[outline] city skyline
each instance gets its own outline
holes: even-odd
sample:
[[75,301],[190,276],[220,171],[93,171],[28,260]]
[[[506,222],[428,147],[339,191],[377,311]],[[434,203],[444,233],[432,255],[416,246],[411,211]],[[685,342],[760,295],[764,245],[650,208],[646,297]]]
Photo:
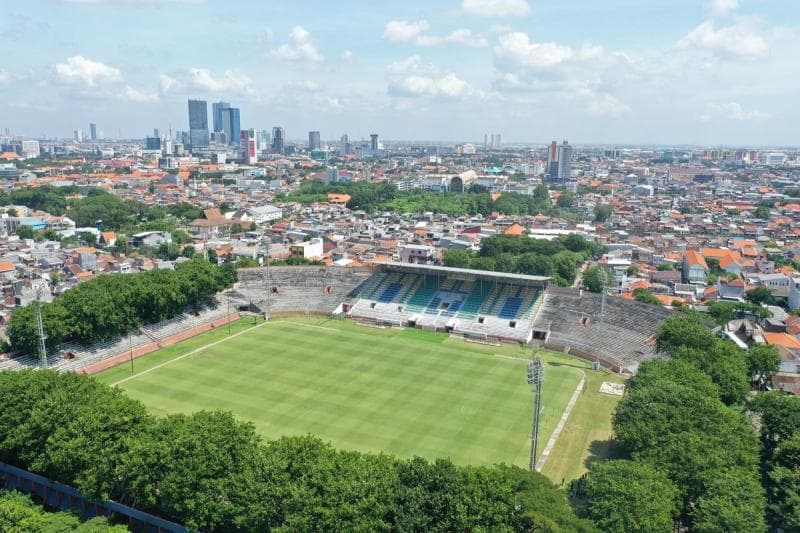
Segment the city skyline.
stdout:
[[[241,129],[285,126],[289,139],[303,139],[309,131],[320,131],[323,140],[338,139],[344,132],[357,140],[379,130],[383,139],[480,142],[486,132],[502,132],[504,143],[544,143],[553,138],[597,144],[798,145],[793,126],[800,116],[792,101],[800,75],[800,67],[793,59],[794,40],[800,35],[800,21],[788,0],[763,5],[743,0],[653,1],[642,7],[623,0],[565,6],[546,0],[448,0],[429,8],[420,2],[390,3],[368,12],[346,1],[325,17],[308,17],[281,1],[266,7],[253,2],[178,1],[44,0],[35,3],[36,19],[12,11],[7,24],[0,23],[0,41],[16,50],[0,61],[1,125],[21,135],[69,137],[93,123],[109,137],[142,138],[156,126],[162,131],[186,129],[186,99],[232,102],[242,113]],[[325,4],[311,1],[310,9],[321,9]],[[34,42],[32,32],[45,32]]]

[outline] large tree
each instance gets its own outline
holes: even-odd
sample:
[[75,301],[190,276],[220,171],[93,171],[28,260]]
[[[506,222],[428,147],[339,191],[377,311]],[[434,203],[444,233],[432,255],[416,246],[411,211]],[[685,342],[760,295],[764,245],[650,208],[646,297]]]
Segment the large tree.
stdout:
[[662,472],[645,463],[623,460],[616,460],[599,464],[590,473],[587,483],[587,492],[589,515],[596,525],[604,531],[611,533],[669,533],[673,531],[680,507],[678,489]]

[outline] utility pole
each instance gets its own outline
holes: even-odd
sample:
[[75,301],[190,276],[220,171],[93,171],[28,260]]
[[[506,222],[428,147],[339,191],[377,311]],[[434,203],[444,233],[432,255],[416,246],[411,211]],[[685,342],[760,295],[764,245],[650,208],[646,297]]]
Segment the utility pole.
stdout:
[[265,239],[266,265],[266,299],[265,320],[269,320],[270,316],[270,298],[271,288],[269,272],[270,254],[271,239]]
[[532,420],[531,445],[531,452],[529,466],[530,471],[535,471],[537,454],[541,409],[541,392],[544,376],[544,366],[540,356],[535,353],[527,366],[527,380],[528,384],[533,386],[534,390],[534,406]]
[[43,367],[47,367],[47,355],[46,342],[45,344],[46,337],[43,325],[40,298],[41,300],[41,287],[37,287],[36,292],[35,305],[34,309],[37,326],[38,348],[40,365]]

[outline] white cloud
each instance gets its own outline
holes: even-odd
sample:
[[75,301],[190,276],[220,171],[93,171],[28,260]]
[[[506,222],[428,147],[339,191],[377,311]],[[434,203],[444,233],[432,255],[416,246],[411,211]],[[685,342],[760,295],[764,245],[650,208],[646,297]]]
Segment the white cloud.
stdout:
[[84,83],[88,86],[93,87],[100,83],[115,82],[121,82],[123,78],[120,70],[114,67],[76,55],[67,59],[66,63],[60,63],[55,66],[55,71],[58,78],[66,82],[74,82],[79,81]]
[[354,56],[352,51],[350,50],[346,50],[341,54],[341,59],[346,62],[350,62],[352,61]]
[[592,94],[587,96],[588,100],[586,106],[587,112],[595,116],[600,116],[616,118],[626,114],[630,112],[630,107],[623,103],[616,97],[610,94],[604,93]]
[[329,97],[325,97],[324,102],[329,110],[334,111],[342,111],[346,108],[339,98]]
[[474,47],[484,47],[489,44],[484,37],[474,34],[471,29],[461,28],[457,29],[446,35],[441,36],[425,34],[430,27],[425,19],[414,22],[399,20],[393,20],[386,23],[383,36],[387,41],[394,42],[412,43],[418,46],[429,47],[443,45],[454,45]]
[[10,73],[7,70],[0,68],[0,83],[7,83],[11,81],[12,77]]
[[470,94],[472,90],[471,86],[452,72],[439,77],[434,77],[415,75],[411,75],[391,81],[389,85],[389,94],[396,96],[426,96],[437,97],[456,98]]
[[575,50],[570,47],[551,42],[540,43],[532,42],[527,34],[523,32],[513,32],[499,36],[498,43],[494,48],[495,59],[501,62],[505,61],[522,67],[539,68],[552,67],[569,61],[580,60],[594,60],[603,54],[602,46],[584,45],[581,49]]
[[163,4],[175,3],[182,4],[199,4],[203,3],[203,0],[60,0],[64,3],[73,4],[104,5],[113,6],[126,6],[137,7],[141,6],[154,7],[160,6]]
[[303,80],[296,82],[290,83],[286,85],[286,89],[293,91],[316,92],[320,91],[321,89],[318,83],[317,83],[312,80]]
[[301,26],[295,26],[292,30],[289,35],[288,43],[282,45],[276,49],[269,52],[270,57],[289,62],[307,62],[316,63],[321,62],[325,59],[316,48],[312,41],[310,33]]
[[148,103],[157,102],[159,99],[158,94],[147,94],[131,87],[132,86],[126,86],[124,92],[124,97],[128,100],[133,102],[144,103]]
[[520,16],[529,14],[531,10],[530,6],[526,0],[462,0],[462,10],[470,14],[486,17]]
[[712,14],[719,16],[725,16],[739,8],[739,0],[708,0],[709,9],[711,10]]
[[766,57],[769,53],[769,46],[765,40],[753,30],[750,24],[743,20],[729,26],[716,29],[713,21],[707,20],[692,30],[677,43],[677,47],[683,49],[696,49],[705,50],[723,55],[747,59],[756,59]]
[[189,74],[190,84],[197,89],[215,93],[227,92],[238,93],[248,93],[253,91],[253,81],[251,78],[237,70],[226,70],[221,78],[215,78],[211,73],[209,69],[203,68],[189,68]]
[[[742,105],[736,102],[728,102],[726,103],[710,103],[708,106],[713,115],[717,117],[722,118],[740,121],[765,119],[770,117],[770,114],[755,110],[748,111],[743,108]],[[707,120],[712,117],[705,115],[702,117]]]
[[177,79],[168,75],[161,74],[159,78],[159,92],[162,94],[166,94],[173,91],[181,86],[181,82]]
[[425,20],[421,20],[413,22],[397,20],[393,20],[386,23],[383,34],[383,38],[391,42],[409,42],[414,40],[423,33],[429,29],[429,23]]
[[444,72],[432,64],[423,62],[420,56],[415,54],[404,59],[389,64],[386,68],[390,78],[387,92],[392,96],[413,97],[433,97],[454,99],[477,94],[470,84],[460,78],[454,72]]

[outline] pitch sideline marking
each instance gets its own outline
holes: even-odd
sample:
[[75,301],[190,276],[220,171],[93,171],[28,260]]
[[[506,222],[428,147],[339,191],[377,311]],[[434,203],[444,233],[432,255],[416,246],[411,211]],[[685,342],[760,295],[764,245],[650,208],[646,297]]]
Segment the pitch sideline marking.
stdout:
[[214,346],[248,332],[274,322],[265,322],[263,323],[246,329],[208,344],[202,346],[175,358],[166,361],[147,369],[110,384],[110,386],[116,386],[141,376],[152,371],[195,354],[206,349]]
[[572,395],[556,427],[550,437],[541,455],[535,465],[535,470],[539,473],[546,463],[553,448],[559,436],[565,425],[570,414],[582,391],[586,381],[586,376],[585,371],[581,370],[582,377],[578,385]]

